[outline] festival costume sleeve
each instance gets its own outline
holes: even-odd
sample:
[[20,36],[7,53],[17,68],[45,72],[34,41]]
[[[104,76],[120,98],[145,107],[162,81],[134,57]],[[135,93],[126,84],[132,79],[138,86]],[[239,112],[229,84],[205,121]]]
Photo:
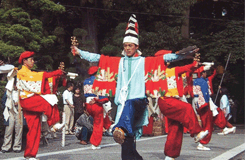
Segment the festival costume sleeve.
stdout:
[[[175,71],[176,75],[177,87],[179,94],[180,97],[182,97],[184,93],[183,87],[184,89],[182,77],[181,75],[187,72],[193,72],[196,67],[194,66],[198,63],[195,61],[191,64],[179,67],[176,67]],[[180,78],[177,78],[178,77]]]
[[100,58],[98,69],[93,85],[93,90],[96,95],[105,96],[115,97],[115,93],[117,82],[118,70],[119,66],[119,62],[121,58],[122,57],[112,57],[101,55]]
[[146,88],[146,95],[150,96],[154,98],[161,96],[164,96],[168,89],[167,84],[165,71],[166,69],[164,62],[172,62],[184,59],[187,55],[180,55],[171,53],[169,54],[164,54],[162,59],[158,57],[146,57],[145,60],[145,78],[146,84],[145,82]]
[[193,72],[193,71],[196,67],[194,66],[198,63],[195,61],[191,64],[179,67],[176,67],[176,72],[177,76],[179,76],[184,73],[187,72]]
[[42,89],[41,93],[44,94],[52,94],[56,92],[58,83],[57,79],[63,74],[62,70],[55,70],[57,71],[49,72],[44,72],[43,75],[42,85]]
[[146,95],[155,98],[160,96],[164,96],[167,91],[167,86],[166,77],[165,73],[166,67],[164,63],[164,59],[157,57],[146,57],[145,60],[145,81],[146,91]]
[[101,54],[100,56],[100,54],[92,53],[91,53],[87,51],[85,51],[78,49],[79,52],[78,52],[81,59],[84,59],[90,62],[98,62],[100,59]]
[[184,59],[185,59],[188,54],[187,55],[185,54],[181,55],[183,54],[178,54],[171,53],[163,55],[163,58],[165,62],[173,62],[178,61]]
[[216,70],[215,68],[212,75],[208,77],[210,88],[212,95],[213,93],[213,88],[212,81],[213,79],[216,75]]
[[[87,52],[79,50],[80,51],[79,53],[84,59],[89,61],[94,62],[96,58],[95,57],[99,58],[99,68],[97,72],[96,79],[94,80],[93,87],[94,93],[97,95],[105,96],[109,96],[111,97],[115,96],[116,90],[120,89],[119,84],[117,87],[117,78],[120,79],[118,76],[119,68],[119,64],[121,57],[111,57]],[[164,95],[166,93],[167,87],[165,72],[166,67],[165,66],[164,61],[169,61],[171,62],[183,59],[186,55],[167,54],[163,56],[165,58],[153,57],[146,57],[145,60],[145,66],[146,94],[155,97]]]

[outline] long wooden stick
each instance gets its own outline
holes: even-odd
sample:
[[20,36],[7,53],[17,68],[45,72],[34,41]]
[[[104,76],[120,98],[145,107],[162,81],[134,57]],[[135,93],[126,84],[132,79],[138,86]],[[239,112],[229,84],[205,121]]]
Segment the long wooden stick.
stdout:
[[228,65],[228,63],[230,59],[231,53],[230,53],[227,60],[224,72],[221,79],[218,89],[215,100],[215,104],[217,99],[219,93],[221,84],[222,84],[225,73]]

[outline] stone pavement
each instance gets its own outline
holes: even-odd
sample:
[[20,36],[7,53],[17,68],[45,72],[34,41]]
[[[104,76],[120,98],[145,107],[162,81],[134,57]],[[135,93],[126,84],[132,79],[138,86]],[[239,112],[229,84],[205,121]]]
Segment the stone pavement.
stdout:
[[[61,133],[58,133],[58,139],[49,139],[49,144],[43,144],[41,141],[39,151],[37,156],[42,160],[74,160],[78,159],[85,160],[98,160],[96,159],[105,160],[120,160],[121,149],[120,145],[115,143],[112,137],[103,136],[101,147],[102,146],[101,150],[91,150],[91,144],[85,145],[81,145],[74,135],[67,135],[66,138],[65,147],[61,147]],[[216,134],[221,130],[215,129],[214,131],[211,142],[206,146],[211,148],[211,151],[200,151],[196,149],[197,144],[193,142],[195,141],[188,134],[184,134],[182,148],[180,157],[176,158],[176,160],[238,160],[244,160],[245,152],[245,138],[244,125],[237,125],[237,131],[235,134],[231,134],[224,136],[220,136]],[[145,160],[163,160],[165,157],[163,150],[166,139],[166,134],[161,136],[149,137],[142,137],[137,143],[137,149],[144,159]],[[16,153],[12,152],[6,153],[0,153],[0,159],[7,159],[16,160],[23,159],[24,151],[20,153]]]

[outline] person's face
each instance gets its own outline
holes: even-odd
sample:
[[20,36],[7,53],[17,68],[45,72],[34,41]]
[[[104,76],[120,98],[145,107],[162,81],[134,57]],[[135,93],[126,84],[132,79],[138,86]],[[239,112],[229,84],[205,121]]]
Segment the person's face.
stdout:
[[29,57],[29,58],[23,60],[23,64],[30,69],[34,66],[34,62],[35,62],[33,57]]
[[79,94],[80,93],[80,89],[78,87],[75,91],[76,94]]
[[71,86],[67,89],[70,91],[72,91],[74,88],[74,86]]
[[124,50],[127,56],[130,57],[134,56],[136,52],[136,51],[138,48],[138,46],[133,43],[129,43],[127,42],[123,44],[124,48]]
[[202,75],[203,78],[206,78],[207,77],[207,73],[205,71]]

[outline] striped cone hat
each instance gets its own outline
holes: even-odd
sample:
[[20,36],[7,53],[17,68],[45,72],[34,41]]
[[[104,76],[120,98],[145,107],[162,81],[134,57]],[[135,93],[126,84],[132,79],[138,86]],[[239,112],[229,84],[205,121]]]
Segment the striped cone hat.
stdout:
[[[139,45],[139,34],[138,23],[136,19],[136,15],[134,14],[132,14],[129,19],[126,30],[125,35],[123,41],[124,44],[126,42],[131,43],[135,43],[133,44]],[[137,51],[139,55],[143,54],[138,50],[139,51]],[[125,55],[124,51],[123,50],[122,55]]]
[[123,41],[123,43],[127,42],[137,44],[135,45],[139,45],[139,36],[138,23],[136,19],[136,15],[132,14],[129,19],[125,34]]

